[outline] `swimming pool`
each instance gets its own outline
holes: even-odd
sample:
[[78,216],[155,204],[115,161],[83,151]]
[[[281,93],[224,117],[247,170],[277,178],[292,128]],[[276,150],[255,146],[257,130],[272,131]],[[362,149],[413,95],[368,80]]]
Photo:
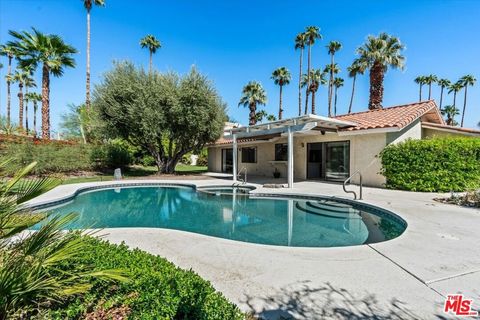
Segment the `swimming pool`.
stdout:
[[196,189],[191,187],[150,185],[128,186],[112,188],[100,188],[81,192],[72,198],[54,206],[41,208],[54,214],[78,213],[78,219],[68,227],[74,228],[109,228],[142,227],[174,229],[222,238],[260,244],[300,247],[324,247],[347,246],[379,242],[392,239],[400,235],[406,228],[405,220],[385,210],[358,202],[328,197],[280,197],[273,195],[248,195],[248,189],[238,189],[234,192],[227,187]]

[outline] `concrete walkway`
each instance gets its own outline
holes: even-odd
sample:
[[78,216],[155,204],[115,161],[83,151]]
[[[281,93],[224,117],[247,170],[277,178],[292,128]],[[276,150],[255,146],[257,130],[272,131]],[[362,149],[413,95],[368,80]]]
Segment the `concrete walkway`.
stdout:
[[[448,293],[462,293],[474,300],[474,307],[480,310],[480,255],[479,244],[480,210],[459,207],[432,201],[439,194],[406,192],[372,188],[364,188],[364,202],[386,208],[398,214],[408,222],[408,228],[400,237],[383,243],[339,248],[300,248],[269,246],[239,242],[180,231],[149,228],[103,229],[103,233],[106,239],[116,243],[123,241],[128,245],[165,257],[180,267],[194,270],[204,278],[210,280],[219,291],[246,311],[253,311],[258,315],[268,319],[447,319],[452,317],[443,313],[443,302]],[[340,185],[314,182],[296,182],[293,189],[265,189],[258,185],[254,193],[307,194],[346,196]],[[33,200],[32,204],[55,200],[71,195],[78,189],[87,186],[113,183],[103,182],[61,186]],[[202,185],[231,185],[231,181],[211,179],[191,181],[160,181]]]

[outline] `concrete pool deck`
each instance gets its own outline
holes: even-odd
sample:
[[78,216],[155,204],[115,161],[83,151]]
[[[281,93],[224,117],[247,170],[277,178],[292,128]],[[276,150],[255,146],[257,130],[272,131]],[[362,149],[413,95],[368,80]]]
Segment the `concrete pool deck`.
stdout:
[[[266,319],[371,319],[438,319],[455,318],[443,313],[443,304],[446,294],[461,293],[474,300],[473,307],[480,310],[480,255],[479,244],[480,210],[439,203],[432,200],[440,194],[407,192],[373,188],[364,188],[364,202],[391,210],[407,221],[409,227],[399,238],[380,243],[349,247],[325,248],[303,248],[268,246],[234,241],[180,231],[150,228],[129,228],[105,229],[101,232],[107,240],[116,243],[124,241],[128,245],[162,256],[185,269],[192,269],[211,283],[228,298],[246,311],[252,311]],[[166,183],[203,185],[231,185],[231,181],[215,179],[201,180],[129,180],[62,185],[31,201],[31,205],[48,202],[70,196],[78,190],[85,187],[128,183]],[[251,193],[263,193],[313,195],[327,195],[351,198],[343,192],[341,185],[306,181],[294,183],[294,189],[264,189],[261,185],[251,184],[258,188]]]

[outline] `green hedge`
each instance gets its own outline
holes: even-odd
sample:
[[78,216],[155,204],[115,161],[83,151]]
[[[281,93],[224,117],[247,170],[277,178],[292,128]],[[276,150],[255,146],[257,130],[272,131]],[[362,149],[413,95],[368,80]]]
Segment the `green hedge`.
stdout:
[[[128,282],[112,284],[101,280],[94,280],[94,287],[85,295],[76,297],[60,304],[51,306],[46,310],[40,311],[49,319],[84,319],[88,313],[91,319],[101,318],[100,315],[113,314],[115,310],[120,313],[127,315],[129,319],[190,319],[205,320],[226,319],[230,320],[244,319],[244,316],[236,306],[230,302],[214,289],[210,283],[191,271],[186,271],[177,267],[165,259],[158,256],[154,256],[138,249],[130,250],[124,245],[115,245],[89,237],[88,249],[84,251],[81,261],[86,264],[94,266],[95,270],[115,269],[119,268],[127,271],[130,278]],[[70,268],[67,264],[63,268]]]
[[387,146],[381,154],[382,166],[382,174],[387,178],[386,186],[390,188],[415,191],[435,192],[464,191],[480,187],[480,138],[434,138],[423,140],[408,140],[404,142]]
[[23,167],[34,161],[39,162],[31,173],[38,175],[57,173],[74,173],[82,171],[90,171],[95,169],[99,170],[121,168],[125,167],[133,162],[133,157],[129,149],[124,145],[115,141],[100,145],[81,144],[41,143],[37,143],[30,141],[25,141],[20,143],[14,142],[2,142],[0,145],[0,161],[10,159],[13,161],[11,174]]

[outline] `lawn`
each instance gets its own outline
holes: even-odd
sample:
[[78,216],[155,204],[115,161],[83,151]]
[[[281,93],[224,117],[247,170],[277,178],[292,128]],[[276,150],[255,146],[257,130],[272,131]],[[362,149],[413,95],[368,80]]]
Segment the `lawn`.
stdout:
[[[144,177],[156,175],[157,171],[157,167],[153,166],[143,167],[145,166],[132,166],[126,170],[122,174],[126,179],[138,177]],[[104,181],[113,181],[113,173],[106,173],[104,174],[97,174],[93,176],[70,177],[64,178],[63,184],[68,184],[89,182]],[[208,171],[206,166],[195,166],[183,164],[178,164],[176,167],[175,173],[179,175],[196,174],[200,174]]]

